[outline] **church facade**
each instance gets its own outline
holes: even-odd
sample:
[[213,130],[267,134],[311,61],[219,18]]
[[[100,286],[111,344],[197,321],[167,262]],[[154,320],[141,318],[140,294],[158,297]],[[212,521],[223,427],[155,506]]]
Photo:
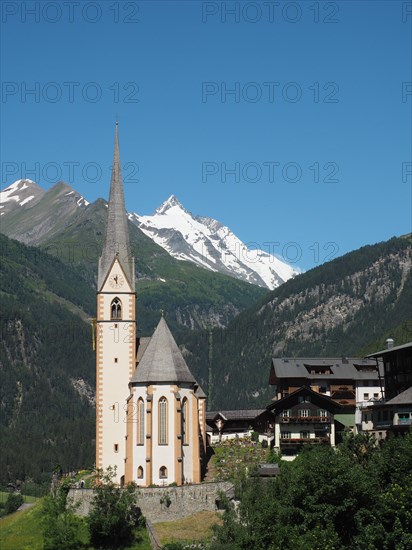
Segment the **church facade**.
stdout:
[[131,254],[120,161],[118,127],[116,122],[114,154],[106,225],[102,253],[99,261],[98,274],[96,330],[96,468],[105,469],[111,466],[116,468],[116,480],[120,485],[133,481],[141,486],[197,483],[201,481],[203,460],[206,446],[206,396],[191,373],[162,314],[152,338],[137,338],[136,300],[134,259]]

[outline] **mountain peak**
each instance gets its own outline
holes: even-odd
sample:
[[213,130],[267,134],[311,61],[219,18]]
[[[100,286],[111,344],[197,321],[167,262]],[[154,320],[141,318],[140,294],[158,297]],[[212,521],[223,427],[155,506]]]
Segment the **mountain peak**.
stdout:
[[170,209],[177,206],[178,207],[182,210],[186,211],[182,204],[180,202],[175,195],[171,194],[169,198],[160,205],[155,211],[155,216],[156,214],[160,215],[163,214],[169,210]]
[[129,219],[135,224],[148,236],[175,258],[196,263],[201,267],[220,272],[248,282],[272,289],[289,279],[297,274],[299,270],[276,257],[262,250],[251,250],[227,227],[216,220],[203,216],[195,216],[184,207],[175,196],[171,195],[151,216],[140,216],[136,214],[129,215]]

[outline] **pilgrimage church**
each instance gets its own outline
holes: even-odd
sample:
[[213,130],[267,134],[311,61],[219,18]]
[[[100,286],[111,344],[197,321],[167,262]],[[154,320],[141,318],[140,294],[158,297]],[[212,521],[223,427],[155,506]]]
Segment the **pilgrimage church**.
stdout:
[[206,396],[191,373],[162,315],[152,337],[136,338],[136,304],[134,259],[131,255],[119,152],[118,125],[116,121],[114,153],[107,218],[102,253],[98,268],[96,337],[96,468],[116,467],[116,481],[122,485],[132,481],[141,486],[197,483],[201,481],[203,458],[206,446]]

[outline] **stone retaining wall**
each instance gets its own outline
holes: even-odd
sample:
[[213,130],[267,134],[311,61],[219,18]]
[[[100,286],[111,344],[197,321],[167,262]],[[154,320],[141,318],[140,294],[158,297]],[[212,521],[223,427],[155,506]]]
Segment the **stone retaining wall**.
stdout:
[[[229,482],[211,482],[201,484],[185,485],[180,487],[148,488],[141,488],[137,489],[138,495],[138,504],[141,509],[144,516],[153,523],[163,521],[175,521],[189,516],[202,511],[213,511],[217,510],[216,503],[222,490],[225,493],[233,488],[233,484]],[[80,515],[88,515],[93,498],[93,489],[70,489],[68,496],[77,507],[76,512]]]

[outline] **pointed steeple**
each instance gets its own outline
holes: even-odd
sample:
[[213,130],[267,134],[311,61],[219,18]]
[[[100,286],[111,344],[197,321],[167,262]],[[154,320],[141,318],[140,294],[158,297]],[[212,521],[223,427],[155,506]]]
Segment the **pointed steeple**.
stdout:
[[132,258],[128,231],[128,222],[126,213],[120,160],[118,130],[118,122],[116,121],[114,152],[107,217],[103,246],[102,255],[99,262],[98,281],[98,289],[100,290],[111,266],[114,259],[117,258],[133,290],[135,285],[134,276],[134,258]]

